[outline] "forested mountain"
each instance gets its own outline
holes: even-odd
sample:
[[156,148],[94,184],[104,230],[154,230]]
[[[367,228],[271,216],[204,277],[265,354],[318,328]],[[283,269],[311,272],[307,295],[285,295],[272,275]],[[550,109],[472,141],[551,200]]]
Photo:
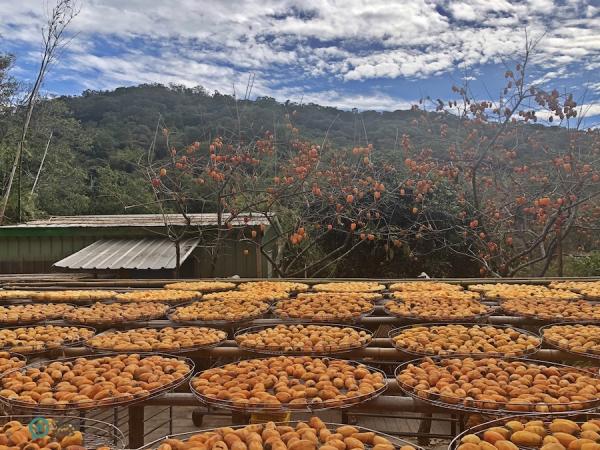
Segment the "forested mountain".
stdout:
[[[282,128],[287,114],[291,115],[294,126],[299,129],[302,137],[320,144],[326,138],[333,146],[350,147],[371,144],[392,163],[401,163],[403,158],[399,150],[401,136],[409,132],[415,142],[419,143],[419,128],[410,124],[423,113],[409,110],[389,112],[366,111],[361,113],[312,104],[280,103],[271,98],[236,101],[231,95],[209,94],[201,88],[190,89],[178,86],[143,85],[101,92],[86,91],[80,96],[57,98],[43,101],[36,111],[24,165],[23,185],[30,189],[40,164],[49,135],[53,130],[53,136],[36,191],[35,207],[29,202],[29,214],[99,214],[122,213],[125,207],[149,202],[149,192],[139,171],[154,136],[158,121],[170,129],[171,143],[176,146],[185,145],[195,141],[206,141],[219,135],[241,132],[248,138]],[[0,156],[4,168],[10,166],[11,146],[15,145],[20,117],[16,115],[0,123]],[[562,129],[537,126],[550,141],[561,137]],[[435,148],[438,143],[431,141],[427,130],[423,130],[423,144]],[[156,150],[156,158],[164,157],[168,149],[159,145]],[[147,206],[128,209],[131,213],[153,208]]]
[[[211,139],[218,135],[242,132],[246,137],[259,136],[282,127],[287,115],[293,115],[293,124],[300,129],[303,138],[322,143],[326,136],[333,145],[344,147],[370,144],[391,152],[398,146],[396,139],[418,114],[411,111],[380,112],[370,111],[359,113],[311,104],[278,103],[271,97],[237,101],[230,95],[209,94],[200,88],[191,89],[175,86],[143,85],[103,92],[87,91],[80,96],[57,98],[43,101],[36,111],[24,165],[23,184],[30,189],[41,161],[50,131],[53,136],[36,191],[35,209],[30,201],[29,214],[107,214],[124,212],[124,207],[143,203],[148,200],[148,189],[138,171],[153,139],[158,120],[171,131],[172,144],[177,146]],[[4,168],[10,165],[11,147],[16,143],[20,116],[15,115],[0,122],[0,157]],[[167,149],[163,146],[157,146],[156,158],[165,157]],[[132,208],[129,212],[141,212],[143,208]],[[57,196],[69,201],[56,201]]]

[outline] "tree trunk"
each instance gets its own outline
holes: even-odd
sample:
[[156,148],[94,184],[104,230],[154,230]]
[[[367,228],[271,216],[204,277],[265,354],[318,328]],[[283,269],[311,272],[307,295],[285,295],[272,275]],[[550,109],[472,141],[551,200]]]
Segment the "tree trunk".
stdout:
[[51,131],[49,138],[46,145],[42,160],[41,161],[40,166],[36,175],[30,194],[33,195],[41,174],[43,167],[48,151],[51,140],[53,136],[53,131]]
[[181,274],[180,272],[181,264],[180,243],[178,239],[176,242],[175,240],[176,260],[176,265],[175,274],[176,278],[180,278]]
[[17,217],[18,223],[22,223],[22,157],[23,153],[22,150],[19,154],[18,173],[18,179],[17,198],[18,202],[17,203]]
[[557,234],[557,262],[558,266],[557,271],[559,277],[563,277],[563,271],[564,273],[563,264],[563,255],[562,234],[560,229],[559,229]]

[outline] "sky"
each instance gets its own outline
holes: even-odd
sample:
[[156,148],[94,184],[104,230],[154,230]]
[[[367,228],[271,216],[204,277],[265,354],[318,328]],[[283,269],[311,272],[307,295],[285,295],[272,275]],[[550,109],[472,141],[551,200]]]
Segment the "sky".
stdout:
[[[44,88],[45,93],[76,95],[87,89],[104,90],[144,83],[181,84],[243,97],[249,79],[253,77],[252,96],[269,96],[281,101],[308,102],[344,108],[387,110],[406,109],[423,97],[452,99],[451,87],[467,78],[476,97],[498,99],[504,82],[503,73],[519,59],[525,44],[525,29],[530,37],[539,40],[531,67],[530,80],[543,88],[556,88],[561,92],[572,92],[586,116],[585,126],[600,126],[600,0],[553,1],[549,0],[255,0],[78,0],[80,11],[70,25],[70,40],[48,75]],[[54,0],[0,0],[0,52],[12,52],[17,58],[15,75],[27,82],[34,78],[40,56],[41,31]]]

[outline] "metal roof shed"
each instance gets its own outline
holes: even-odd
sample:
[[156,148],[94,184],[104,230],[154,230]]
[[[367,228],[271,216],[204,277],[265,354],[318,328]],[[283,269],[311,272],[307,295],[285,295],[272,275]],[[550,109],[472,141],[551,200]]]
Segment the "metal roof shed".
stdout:
[[[0,273],[46,273],[57,270],[64,271],[69,270],[107,272],[122,277],[169,277],[173,275],[173,269],[80,269],[66,268],[55,263],[64,264],[66,258],[99,241],[119,239],[141,241],[147,239],[165,239],[167,226],[173,228],[188,226],[187,238],[202,238],[186,257],[180,273],[182,277],[225,277],[236,275],[243,277],[260,277],[271,276],[271,267],[267,260],[252,243],[240,241],[238,235],[240,228],[265,228],[265,243],[270,233],[268,218],[257,214],[240,214],[230,221],[233,227],[230,237],[224,241],[220,257],[213,271],[210,262],[210,235],[215,232],[218,222],[216,213],[203,214],[189,214],[189,226],[180,214],[154,214],[91,216],[60,216],[0,227]],[[67,260],[68,266],[75,266],[72,260]],[[84,261],[83,253],[77,259]],[[232,219],[225,214],[223,220]],[[182,257],[186,251],[180,248]],[[158,265],[170,265],[162,261]],[[141,261],[149,259],[144,255]]]
[[[54,267],[82,270],[159,270],[176,268],[176,252],[175,243],[167,239],[142,238],[140,239],[101,239],[73,254],[55,263]],[[197,246],[199,242],[199,238],[191,238],[180,242],[180,263],[182,264]]]
[[[19,224],[2,226],[1,229],[14,229],[18,230],[38,228],[110,228],[131,227],[158,228],[167,226],[186,226],[186,219],[180,214],[130,214],[128,215],[93,215],[71,216],[53,216],[44,219],[34,220]],[[230,214],[222,214],[222,222],[230,221],[234,227],[245,226],[269,225],[269,221],[261,215],[240,214],[231,219]],[[193,213],[187,215],[191,227],[205,227],[218,225],[218,215],[214,213]]]

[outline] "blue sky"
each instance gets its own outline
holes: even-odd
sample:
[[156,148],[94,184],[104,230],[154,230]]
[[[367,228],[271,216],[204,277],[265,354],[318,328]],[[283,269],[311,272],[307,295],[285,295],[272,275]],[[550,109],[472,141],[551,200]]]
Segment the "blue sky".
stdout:
[[[585,126],[598,126],[600,122],[600,0],[572,1],[531,0],[463,0],[459,1],[399,0],[307,0],[303,1],[283,0],[212,0],[79,0],[81,11],[69,29],[75,36],[48,75],[44,88],[50,94],[78,94],[87,89],[100,90],[151,82],[204,86],[207,90],[243,94],[249,75],[254,74],[253,96],[270,96],[280,100],[311,102],[345,108],[388,110],[407,109],[421,97],[452,99],[451,86],[467,76],[476,95],[481,98],[499,98],[505,67],[517,59],[524,46],[524,29],[534,38],[543,37],[534,56],[531,80],[539,85],[573,93],[587,115]],[[41,34],[48,8],[55,0],[0,0],[0,51],[9,51],[17,56],[16,75],[25,81],[33,78],[39,57]]]

